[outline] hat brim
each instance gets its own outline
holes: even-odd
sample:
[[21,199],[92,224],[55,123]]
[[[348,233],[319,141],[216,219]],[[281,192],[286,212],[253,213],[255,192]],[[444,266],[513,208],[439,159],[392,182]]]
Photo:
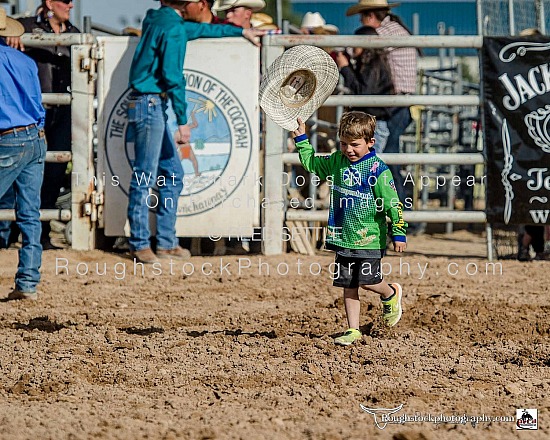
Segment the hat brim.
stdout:
[[9,17],[6,17],[6,28],[0,30],[0,37],[18,37],[24,34],[25,30],[22,24],[18,21]]
[[253,14],[252,19],[254,19],[260,21],[267,24],[268,23],[273,23],[273,18],[269,15],[265,13],[261,12],[257,12]]
[[[259,103],[264,112],[278,125],[287,130],[292,131],[298,128],[297,118],[301,118],[304,122],[322,105],[335,89],[339,78],[339,71],[333,59],[321,48],[305,45],[300,45],[288,49],[269,66],[260,84]],[[316,79],[313,93],[310,99],[299,107],[290,107],[283,102],[280,94],[281,88],[286,79],[294,72],[306,70],[312,73]]]
[[367,5],[357,4],[350,7],[346,12],[346,16],[350,16],[361,13],[361,12],[370,10],[374,10],[387,9],[396,7],[400,5],[400,3],[390,3],[386,5]]
[[338,34],[339,30],[337,26],[329,24],[326,24],[321,26],[315,27],[313,29],[314,33],[323,33],[318,31],[323,31],[330,34]]
[[279,29],[278,26],[273,23],[260,23],[258,24],[252,24],[252,26],[254,29],[263,30],[277,30]]

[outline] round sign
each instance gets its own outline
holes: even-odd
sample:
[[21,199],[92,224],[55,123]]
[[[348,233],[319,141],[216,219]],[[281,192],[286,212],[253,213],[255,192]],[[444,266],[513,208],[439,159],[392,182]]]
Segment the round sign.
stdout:
[[[224,202],[237,188],[245,175],[251,159],[252,149],[252,133],[248,115],[236,95],[220,81],[209,75],[185,68],[187,112],[188,123],[191,133],[190,144],[183,145],[175,144],[184,170],[184,186],[178,202],[178,216],[191,216],[210,210]],[[130,90],[126,90],[113,108],[106,126],[105,143],[107,165],[124,193],[128,194],[129,186],[132,175],[132,164],[134,153],[133,143],[127,137],[127,112]],[[167,126],[173,137],[177,129],[176,117],[169,104]]]

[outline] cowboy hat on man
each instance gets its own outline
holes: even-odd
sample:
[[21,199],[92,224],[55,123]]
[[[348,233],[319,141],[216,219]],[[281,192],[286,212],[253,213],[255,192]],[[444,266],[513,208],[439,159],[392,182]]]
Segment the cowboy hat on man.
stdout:
[[359,3],[348,8],[346,12],[346,16],[349,16],[361,13],[365,11],[387,9],[395,7],[400,5],[400,3],[388,3],[387,0],[360,0]]
[[251,22],[253,13],[258,12],[265,8],[266,4],[264,0],[217,0],[215,6],[212,8],[218,11],[225,11],[226,20],[233,25],[241,27],[245,29],[252,28],[253,26]]

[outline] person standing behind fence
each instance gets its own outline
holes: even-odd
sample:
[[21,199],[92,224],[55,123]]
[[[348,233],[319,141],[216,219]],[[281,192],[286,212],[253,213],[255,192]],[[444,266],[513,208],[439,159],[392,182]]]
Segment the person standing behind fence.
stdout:
[[[387,0],[360,0],[358,4],[350,7],[346,12],[347,16],[359,14],[362,25],[374,28],[379,36],[407,36],[411,34],[398,16],[390,13],[390,9],[399,4],[388,4]],[[395,93],[403,95],[416,93],[417,64],[417,50],[413,48],[402,48],[388,47],[387,52],[394,85]],[[408,107],[397,107],[388,121],[389,134],[385,150],[386,153],[400,153],[400,137],[411,122],[412,118]],[[400,172],[401,166],[389,165],[394,178],[399,197],[403,200],[405,196],[402,177]]]
[[[229,24],[244,29],[248,29],[253,28],[265,30],[272,30],[277,28],[272,22],[272,18],[265,14],[256,12],[262,10],[265,6],[264,0],[216,0],[212,7],[216,12],[225,11],[225,19],[214,16],[216,20],[211,23],[215,23]],[[248,240],[236,241],[229,238],[224,238],[215,242],[213,251],[214,255],[225,255],[231,248],[231,253],[242,254],[246,254],[247,250],[241,245]],[[184,9],[184,18],[198,22],[209,22],[204,19],[208,14],[196,15],[197,8],[190,4]]]
[[[41,93],[36,64],[27,56],[9,46],[0,38],[0,197],[4,195],[10,188],[14,189],[16,202],[15,209],[17,222],[22,234],[22,246],[19,252],[18,270],[15,276],[15,287],[8,295],[8,300],[37,299],[37,286],[40,280],[40,272],[42,253],[40,242],[40,190],[43,180],[46,149],[45,135],[42,129],[45,113],[41,103]],[[16,37],[24,33],[24,27],[15,20],[7,16],[4,9],[0,7],[0,37]]]
[[[393,94],[394,90],[391,72],[384,49],[353,48],[353,57],[356,62],[354,66],[350,66],[350,58],[342,51],[337,51],[335,57],[336,62],[344,79],[344,86],[349,89],[350,93],[356,95],[380,95]],[[374,134],[376,151],[380,153],[384,151],[389,134],[388,121],[394,109],[386,107],[361,107],[353,110],[363,111],[376,117],[376,128]],[[369,26],[363,26],[355,31],[355,35],[377,35],[376,30]]]
[[[128,212],[130,227],[129,245],[132,257],[142,263],[156,263],[158,258],[175,259],[186,259],[190,257],[189,251],[179,246],[175,228],[177,204],[183,185],[183,170],[174,141],[166,123],[167,98],[171,101],[178,125],[177,144],[187,144],[190,140],[190,127],[187,123],[185,91],[186,85],[183,70],[187,41],[207,37],[230,37],[242,36],[254,43],[258,36],[265,35],[264,31],[239,28],[231,25],[198,23],[183,20],[184,0],[162,0],[160,9],[149,9],[144,20],[142,36],[135,51],[129,74],[129,86],[131,90],[128,107],[128,140],[134,142],[133,174],[130,185]],[[150,190],[161,175],[165,180],[165,185],[158,185],[157,224],[157,255],[151,249],[149,221]]]
[[[69,93],[71,89],[71,62],[69,46],[51,46],[31,48],[25,48],[18,37],[6,40],[9,46],[22,50],[37,63],[42,93]],[[26,33],[39,34],[50,34],[81,33],[69,20],[73,4],[72,0],[43,0],[37,16],[18,19],[24,27]],[[45,132],[49,151],[71,151],[71,107],[67,105],[49,105],[46,109]],[[48,183],[41,188],[41,209],[54,209],[61,189],[66,179],[66,163],[49,163],[45,164],[44,181]],[[49,235],[51,230],[49,221],[43,221],[42,225],[41,242],[44,250],[57,249],[51,242]]]
[[531,261],[530,248],[531,246],[535,253],[535,260],[548,260],[549,255],[545,251],[545,225],[525,225],[519,228],[524,232],[519,234],[518,245],[518,254],[517,259],[520,261]]
[[325,20],[319,12],[310,12],[305,13],[301,23],[300,28],[301,33],[308,35],[308,34],[317,35],[334,35],[338,34],[339,30],[337,26],[331,24],[327,24]]
[[227,22],[244,29],[248,29],[253,27],[251,22],[253,13],[264,9],[265,5],[264,0],[220,0],[213,8],[217,11],[225,11],[226,19]]
[[228,23],[226,19],[221,19],[212,13],[212,8],[215,0],[186,0],[184,3],[183,16],[185,20],[192,21],[199,23],[224,24]]

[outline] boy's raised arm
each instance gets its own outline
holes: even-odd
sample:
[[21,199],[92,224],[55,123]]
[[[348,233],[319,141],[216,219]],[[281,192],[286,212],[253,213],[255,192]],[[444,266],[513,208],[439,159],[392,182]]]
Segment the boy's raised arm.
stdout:
[[309,142],[308,138],[305,132],[305,124],[299,117],[297,120],[298,124],[298,128],[292,132],[295,144],[299,154],[300,160],[304,168],[309,172],[315,173],[320,179],[325,180],[328,176],[332,175],[332,156],[315,157],[315,152],[312,146]]

